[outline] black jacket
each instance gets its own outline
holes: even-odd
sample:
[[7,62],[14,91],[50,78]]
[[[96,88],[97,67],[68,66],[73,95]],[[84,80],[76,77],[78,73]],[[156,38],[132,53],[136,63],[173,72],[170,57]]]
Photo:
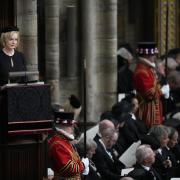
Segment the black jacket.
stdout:
[[117,163],[115,163],[115,160],[109,156],[106,150],[103,146],[99,141],[96,141],[97,145],[96,153],[93,156],[92,160],[95,164],[97,168],[97,171],[100,173],[103,180],[119,180],[121,176],[121,169],[125,167],[121,167],[117,166]]
[[135,179],[136,180],[155,180],[156,177],[156,180],[163,180],[160,175],[159,175],[155,169],[151,168],[151,170],[149,171],[142,167],[141,165],[137,164],[136,166],[135,164],[134,170],[129,173],[128,176],[129,176]]

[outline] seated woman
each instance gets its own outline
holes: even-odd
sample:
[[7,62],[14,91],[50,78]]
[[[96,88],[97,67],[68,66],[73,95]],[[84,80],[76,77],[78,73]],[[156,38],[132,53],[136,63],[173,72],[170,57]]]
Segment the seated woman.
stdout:
[[157,171],[162,176],[163,180],[169,180],[172,176],[172,161],[171,156],[167,152],[166,148],[169,141],[169,133],[167,127],[163,125],[155,125],[150,129],[149,134],[150,134],[154,137],[156,137],[156,138],[159,142],[160,147],[157,149],[155,159],[155,164],[154,162],[153,166]]
[[[98,172],[96,167],[93,161],[92,162],[92,157],[95,153],[97,146],[96,142],[94,140],[90,139],[86,142],[86,155],[89,159],[89,173],[90,174],[86,175],[86,180],[102,180],[100,173]],[[76,145],[78,152],[81,157],[83,157],[84,153],[84,148],[85,150],[84,143],[84,139],[80,139],[82,140],[77,144]]]

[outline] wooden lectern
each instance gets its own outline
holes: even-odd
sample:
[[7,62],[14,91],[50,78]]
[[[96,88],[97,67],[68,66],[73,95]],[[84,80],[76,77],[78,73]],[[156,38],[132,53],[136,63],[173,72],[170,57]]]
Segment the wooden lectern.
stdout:
[[25,85],[7,85],[1,89],[0,96],[0,179],[9,180],[42,180],[44,175],[47,163],[46,156],[46,141],[44,137],[52,130],[52,119],[50,97],[50,86],[36,83],[37,84]]

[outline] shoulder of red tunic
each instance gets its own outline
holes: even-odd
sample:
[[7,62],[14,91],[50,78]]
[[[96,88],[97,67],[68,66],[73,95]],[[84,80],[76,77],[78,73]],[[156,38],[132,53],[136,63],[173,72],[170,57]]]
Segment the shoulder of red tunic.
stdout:
[[80,159],[79,155],[78,154],[69,141],[64,138],[63,138],[60,136],[54,136],[48,141],[49,147],[49,154],[51,158],[56,159],[56,163],[53,165],[54,167],[55,172],[64,177],[74,176],[78,176],[84,170],[84,166]]

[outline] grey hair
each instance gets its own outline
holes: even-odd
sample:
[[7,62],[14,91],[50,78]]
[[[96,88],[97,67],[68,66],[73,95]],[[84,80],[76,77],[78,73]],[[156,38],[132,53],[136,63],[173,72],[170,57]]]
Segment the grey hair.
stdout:
[[136,153],[136,158],[137,162],[141,164],[141,163],[151,155],[150,149],[151,149],[150,145],[144,144],[142,145],[141,145],[137,148]]
[[149,135],[150,134],[156,137],[160,143],[162,137],[167,134],[168,135],[169,134],[168,131],[167,127],[163,125],[157,125],[153,126],[149,131]]
[[174,128],[169,126],[168,128],[167,126],[168,131],[168,135],[169,139],[172,139],[175,133],[177,132],[178,134],[178,131]]
[[103,137],[109,137],[110,137],[110,138],[114,136],[115,132],[116,132],[114,128],[109,127],[109,128],[104,129],[101,134],[103,139]]
[[[88,139],[88,141],[86,141],[86,151],[88,151],[92,148],[97,148],[97,143],[92,139]],[[84,149],[84,138],[83,138],[79,141],[78,145],[79,144],[80,149]]]
[[113,122],[107,119],[105,119],[99,122],[99,131],[101,135],[105,129],[114,127],[114,126]]

